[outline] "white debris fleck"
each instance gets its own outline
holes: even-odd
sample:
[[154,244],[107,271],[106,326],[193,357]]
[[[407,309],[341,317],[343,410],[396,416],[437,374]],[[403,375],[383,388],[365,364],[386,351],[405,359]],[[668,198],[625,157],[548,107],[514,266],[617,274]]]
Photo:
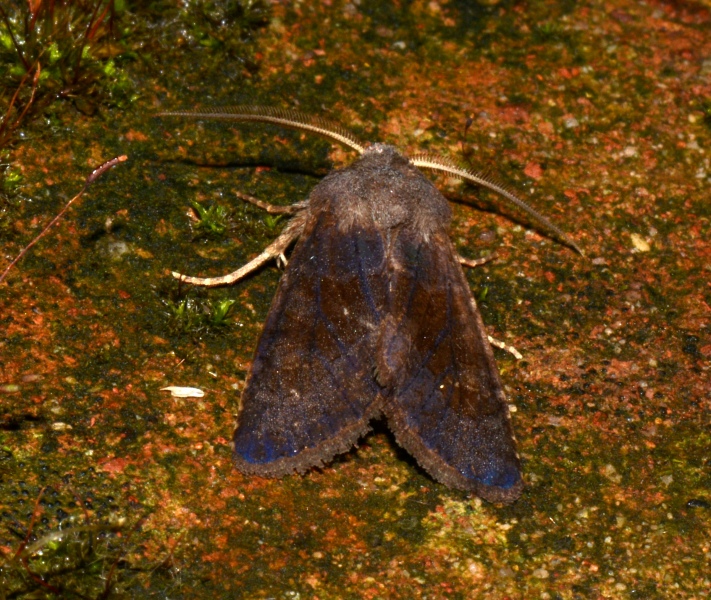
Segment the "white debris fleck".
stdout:
[[172,398],[200,398],[204,397],[205,393],[203,390],[196,388],[191,387],[173,386],[168,386],[160,389],[163,391],[170,391]]
[[650,251],[651,247],[649,243],[640,235],[636,233],[632,233],[630,236],[633,245],[636,250],[640,252],[646,252]]

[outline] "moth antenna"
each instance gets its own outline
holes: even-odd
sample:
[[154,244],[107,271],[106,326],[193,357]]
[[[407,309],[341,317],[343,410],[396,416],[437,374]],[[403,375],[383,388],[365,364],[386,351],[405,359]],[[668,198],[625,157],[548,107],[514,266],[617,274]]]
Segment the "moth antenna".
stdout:
[[156,115],[160,117],[173,116],[192,118],[261,122],[279,125],[303,131],[311,132],[345,145],[355,150],[361,155],[364,151],[366,146],[352,134],[339,125],[325,119],[310,116],[295,110],[276,108],[264,106],[237,106],[235,107],[205,108],[198,111],[179,111],[161,112]]
[[586,256],[581,248],[565,233],[548,219],[527,204],[504,186],[486,174],[479,174],[467,169],[460,167],[453,162],[441,156],[425,154],[420,154],[410,158],[410,163],[417,167],[443,172],[484,187],[506,198],[513,204],[524,211],[537,222],[552,232],[568,245],[578,252],[582,256]]

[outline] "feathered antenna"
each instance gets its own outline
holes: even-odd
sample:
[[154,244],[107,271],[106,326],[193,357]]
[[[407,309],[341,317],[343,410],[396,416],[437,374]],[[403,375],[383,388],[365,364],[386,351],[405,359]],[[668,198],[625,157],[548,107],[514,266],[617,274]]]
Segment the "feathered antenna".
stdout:
[[[236,106],[238,107],[208,108],[197,111],[177,111],[161,112],[156,116],[165,117],[175,116],[179,117],[259,122],[279,125],[298,130],[310,132],[343,144],[362,154],[366,146],[352,134],[341,126],[325,119],[310,116],[295,110],[260,106]],[[446,158],[434,155],[420,154],[410,159],[411,163],[417,167],[443,172],[484,187],[499,194],[524,211],[547,230],[553,233],[568,245],[584,256],[583,252],[564,232],[502,185],[488,177],[460,167]]]
[[552,232],[568,245],[577,251],[580,255],[584,256],[582,249],[566,234],[549,220],[527,204],[504,186],[496,182],[492,178],[458,166],[452,161],[438,155],[421,154],[410,158],[410,162],[416,167],[443,172],[484,187],[504,197],[516,206],[524,211],[536,221],[550,232]]
[[213,109],[209,108],[196,111],[174,111],[157,113],[160,117],[173,116],[195,118],[261,122],[275,124],[303,131],[312,132],[345,145],[355,150],[361,155],[366,147],[352,134],[339,125],[324,119],[310,116],[295,110],[275,108],[262,106],[238,106]]

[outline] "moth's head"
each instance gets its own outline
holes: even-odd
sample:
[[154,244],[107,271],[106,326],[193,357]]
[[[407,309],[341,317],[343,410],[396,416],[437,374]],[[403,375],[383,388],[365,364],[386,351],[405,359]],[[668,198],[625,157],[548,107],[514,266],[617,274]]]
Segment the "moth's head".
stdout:
[[378,155],[389,154],[387,153],[397,152],[393,146],[386,144],[376,142],[367,144],[365,150],[363,151],[363,155],[375,154]]
[[362,153],[362,160],[374,159],[383,164],[400,165],[409,164],[409,159],[399,152],[396,147],[388,144],[378,143],[367,143]]

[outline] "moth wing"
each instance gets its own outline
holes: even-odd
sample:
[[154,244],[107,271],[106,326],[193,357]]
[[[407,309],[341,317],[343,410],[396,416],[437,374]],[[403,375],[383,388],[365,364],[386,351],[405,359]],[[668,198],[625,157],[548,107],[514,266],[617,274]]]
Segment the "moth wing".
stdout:
[[373,376],[374,343],[385,289],[381,277],[373,276],[383,268],[383,241],[375,230],[340,232],[332,214],[325,211],[314,217],[293,252],[268,314],[242,398],[234,440],[234,455],[237,468],[244,473],[277,477],[319,465],[350,449],[369,428],[369,420],[380,413],[382,399]]
[[507,403],[489,342],[480,316],[448,236],[442,230],[425,243],[404,235],[390,260],[398,265],[390,293],[391,310],[379,342],[380,372],[392,374],[394,392],[383,411],[396,438],[434,478],[451,487],[472,491],[485,499],[496,502],[511,502],[520,495],[523,485]]

